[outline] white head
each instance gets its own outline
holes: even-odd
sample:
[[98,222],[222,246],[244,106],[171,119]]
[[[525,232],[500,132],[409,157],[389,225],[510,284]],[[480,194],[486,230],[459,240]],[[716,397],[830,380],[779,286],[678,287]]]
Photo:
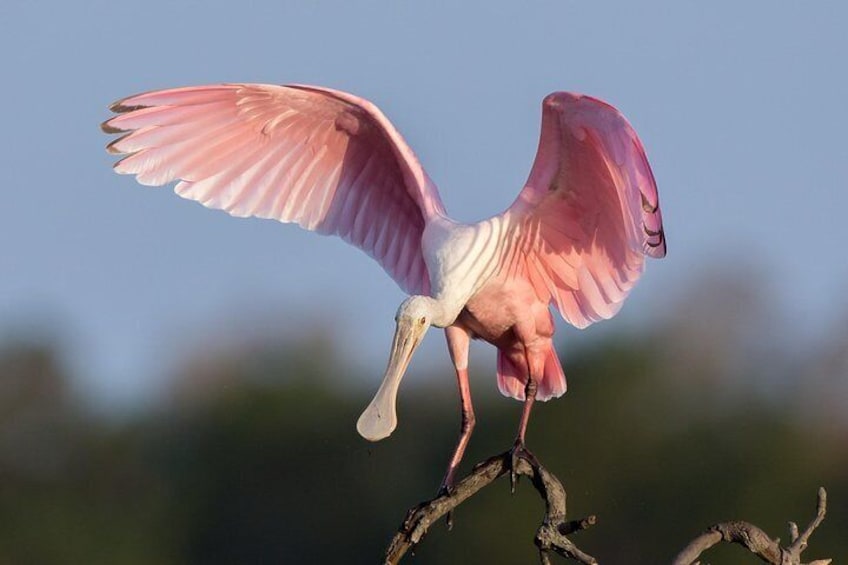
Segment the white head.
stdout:
[[357,430],[366,440],[377,441],[389,436],[397,425],[396,401],[399,385],[413,354],[433,320],[436,302],[433,298],[422,296],[412,296],[405,300],[400,306],[395,317],[396,328],[389,360],[384,379],[374,398],[360,417],[357,423]]
[[400,324],[403,319],[421,325],[431,326],[435,308],[434,308],[436,301],[431,297],[415,295],[417,296],[411,296],[402,302],[398,308],[395,318],[396,323]]

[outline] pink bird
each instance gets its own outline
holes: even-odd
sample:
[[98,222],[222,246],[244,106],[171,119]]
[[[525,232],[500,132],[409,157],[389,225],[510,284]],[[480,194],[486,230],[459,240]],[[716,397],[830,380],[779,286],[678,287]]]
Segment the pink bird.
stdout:
[[524,449],[526,428],[533,404],[563,395],[567,382],[553,345],[554,322],[549,305],[553,304],[566,321],[580,328],[615,315],[644,269],[644,256],[660,258],[667,252],[656,185],[642,144],[627,120],[612,106],[588,96],[564,92],[552,93],[543,100],[540,144],[528,180],[512,205],[499,215],[468,225],[449,219],[436,188],[403,138],[377,107],[367,100],[336,90],[305,85],[221,84],[156,91],[125,98],[110,107],[118,115],[102,124],[105,132],[125,134],[108,145],[108,152],[127,155],[114,166],[118,173],[135,175],[140,184],[157,186],[179,180],[174,190],[183,197],[239,217],[271,218],[325,234],[337,235],[371,255],[409,296],[396,311],[396,328],[384,381],[356,424],[359,434],[373,442],[389,436],[396,427],[396,397],[401,379],[428,327],[443,328],[457,377],[461,402],[461,433],[441,486],[449,490],[475,425],[468,375],[469,340],[482,339],[497,347],[497,385],[503,394],[524,402],[513,453]]

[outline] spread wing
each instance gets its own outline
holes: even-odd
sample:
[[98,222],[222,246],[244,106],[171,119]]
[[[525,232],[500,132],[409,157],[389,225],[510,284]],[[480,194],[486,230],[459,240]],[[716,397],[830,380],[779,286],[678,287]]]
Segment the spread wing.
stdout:
[[616,314],[643,271],[645,256],[660,258],[667,252],[656,185],[641,142],[628,122],[615,108],[595,98],[558,91],[544,99],[540,144],[534,164],[525,187],[505,214],[511,226],[503,276],[520,276],[531,282],[539,298],[555,303],[562,316],[570,323],[581,328]]
[[404,290],[413,294],[429,294],[429,278],[421,249],[421,236],[428,218],[445,212],[436,188],[405,141],[378,108],[366,100],[339,91],[302,85],[221,84],[156,91],[132,96],[115,103],[111,109],[118,114],[102,125],[104,132],[125,134],[108,145],[108,152],[127,155],[114,166],[117,173],[134,175],[141,184],[158,186],[179,180],[174,190],[181,196],[240,217],[252,216],[296,223],[310,231],[337,235],[373,256]]

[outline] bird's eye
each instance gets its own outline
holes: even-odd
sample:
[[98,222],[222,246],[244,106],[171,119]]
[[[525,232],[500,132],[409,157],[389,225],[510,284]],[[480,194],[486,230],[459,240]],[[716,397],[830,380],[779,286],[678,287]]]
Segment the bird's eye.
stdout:
[[422,316],[419,320],[419,324],[422,325],[424,325],[426,322],[426,317]]

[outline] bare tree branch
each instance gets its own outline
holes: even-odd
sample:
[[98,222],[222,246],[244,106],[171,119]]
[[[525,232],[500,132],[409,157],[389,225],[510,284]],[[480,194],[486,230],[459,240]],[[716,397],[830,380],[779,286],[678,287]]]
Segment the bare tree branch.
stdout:
[[[510,451],[494,456],[475,466],[470,474],[459,482],[452,491],[420,504],[409,510],[405,519],[386,550],[384,560],[384,565],[397,565],[406,553],[420,543],[432,525],[481,490],[512,470],[517,475],[527,476],[546,504],[544,520],[536,532],[535,541],[542,565],[550,565],[550,554],[555,553],[585,565],[597,565],[597,560],[579,549],[567,536],[596,524],[596,516],[573,521],[566,521],[566,492],[558,478],[543,467],[532,453],[525,449],[520,449],[514,453]],[[807,549],[810,537],[823,521],[826,514],[827,499],[825,488],[819,488],[816,515],[802,532],[794,522],[789,522],[790,546],[782,547],[779,539],[773,539],[760,528],[746,521],[729,521],[713,525],[690,542],[675,558],[672,565],[698,565],[701,554],[722,541],[741,545],[764,562],[774,565],[830,565],[832,559],[822,559],[802,564],[801,555]]]
[[672,565],[691,565],[706,550],[722,541],[741,544],[765,562],[780,564],[781,550],[777,542],[773,540],[759,528],[747,522],[734,521],[720,523],[712,526],[702,533],[681,551],[675,559]]
[[[566,521],[566,493],[560,481],[540,464],[534,455],[525,449],[521,449],[515,453],[515,474],[529,476],[532,483],[546,503],[546,511],[544,519],[536,534],[535,543],[539,549],[541,562],[545,565],[550,564],[549,553],[553,552],[586,565],[597,565],[597,560],[579,549],[566,536],[596,524],[595,516],[576,521]],[[405,519],[386,550],[384,561],[385,565],[396,565],[406,553],[422,540],[430,526],[482,489],[510,471],[514,454],[509,451],[492,457],[474,467],[471,473],[454,486],[451,492],[422,503],[409,510]]]
[[[673,565],[692,565],[703,552],[722,541],[740,544],[759,557],[762,561],[775,565],[802,565],[801,554],[807,547],[809,538],[826,516],[826,490],[821,487],[818,492],[817,514],[801,534],[793,521],[789,523],[791,545],[786,548],[781,547],[778,540],[772,540],[763,530],[752,524],[742,521],[723,522],[710,527],[691,542],[679,553],[673,562]],[[805,565],[828,565],[833,560],[825,559],[811,562]]]
[[[822,522],[826,514],[827,496],[824,488],[820,487],[818,491],[817,504],[817,511],[816,515],[803,532],[797,538],[792,540],[792,545],[787,549],[793,554],[797,554],[800,561],[800,554],[807,548],[809,538]],[[797,534],[797,525],[791,523],[790,529]]]

